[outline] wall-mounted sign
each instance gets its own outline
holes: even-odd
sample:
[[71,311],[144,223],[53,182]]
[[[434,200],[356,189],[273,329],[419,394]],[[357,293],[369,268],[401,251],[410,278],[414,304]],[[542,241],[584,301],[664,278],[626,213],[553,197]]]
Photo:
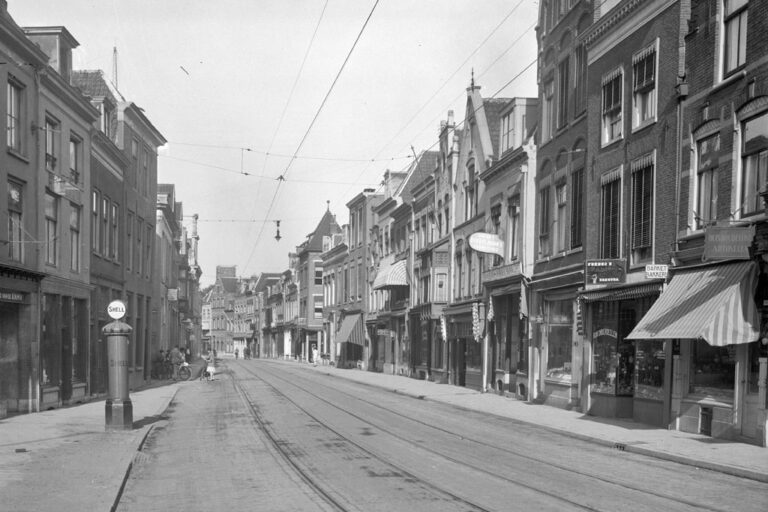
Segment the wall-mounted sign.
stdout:
[[126,307],[125,303],[119,300],[115,300],[110,302],[107,308],[107,312],[109,316],[113,319],[117,320],[121,319],[125,316],[126,312]]
[[19,303],[23,302],[25,293],[8,290],[0,290],[0,301],[7,302],[12,302]]
[[625,259],[601,259],[599,260],[587,260],[585,264],[585,276],[587,285],[602,284],[617,284],[625,282]]
[[495,254],[504,257],[504,242],[498,235],[489,233],[478,232],[471,235],[468,240],[469,245],[473,250],[484,253]]
[[711,226],[706,229],[705,233],[703,261],[726,259],[735,259],[750,260],[750,255],[749,250],[752,245],[755,234],[755,226],[743,227],[719,226]]
[[167,300],[173,302],[178,301],[178,288],[171,288],[167,289]]
[[645,275],[646,279],[666,279],[668,276],[668,265],[645,265]]

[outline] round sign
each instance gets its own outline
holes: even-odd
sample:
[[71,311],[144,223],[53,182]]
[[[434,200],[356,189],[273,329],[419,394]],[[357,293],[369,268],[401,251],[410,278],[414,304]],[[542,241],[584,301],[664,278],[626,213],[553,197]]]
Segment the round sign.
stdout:
[[126,312],[126,308],[125,303],[120,300],[114,300],[108,305],[107,310],[108,314],[111,318],[116,320],[120,319],[124,317]]

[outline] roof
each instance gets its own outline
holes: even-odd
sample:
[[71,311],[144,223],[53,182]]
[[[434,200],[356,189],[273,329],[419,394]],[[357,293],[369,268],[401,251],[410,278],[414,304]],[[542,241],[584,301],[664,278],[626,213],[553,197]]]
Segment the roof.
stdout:
[[91,97],[103,97],[109,99],[113,105],[117,105],[117,100],[105,78],[102,70],[73,70],[71,76],[71,82],[73,86],[81,91],[85,95]]
[[323,248],[323,236],[329,236],[342,230],[336,221],[335,216],[327,209],[314,231],[310,234],[308,239],[300,248],[300,252],[311,251],[318,252],[322,252]]
[[406,180],[401,196],[403,203],[410,203],[414,196],[413,192],[417,186],[421,184],[427,177],[431,176],[437,167],[439,155],[439,151],[423,151],[419,156],[417,161],[412,165],[416,166]]
[[506,106],[513,100],[509,98],[490,98],[483,100],[483,107],[485,111],[486,119],[493,149],[493,154],[495,158],[499,158],[500,128],[501,113]]
[[221,277],[220,279],[223,288],[226,293],[238,293],[238,286],[239,280],[235,277]]

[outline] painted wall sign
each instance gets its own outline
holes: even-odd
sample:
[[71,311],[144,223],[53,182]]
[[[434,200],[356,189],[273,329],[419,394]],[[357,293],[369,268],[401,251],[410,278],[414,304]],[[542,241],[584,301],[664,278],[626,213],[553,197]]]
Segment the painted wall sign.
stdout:
[[750,254],[749,250],[752,245],[755,234],[755,226],[743,227],[719,226],[711,226],[706,229],[705,234],[703,260],[737,259],[750,260]]
[[585,264],[585,270],[586,284],[616,284],[625,282],[625,259],[601,259],[599,260],[587,260]]
[[124,317],[126,313],[126,307],[125,303],[119,300],[114,300],[108,305],[107,310],[108,315],[113,319],[118,320]]
[[471,235],[468,240],[469,245],[473,250],[484,253],[495,254],[504,257],[504,242],[498,235],[489,233],[478,232]]

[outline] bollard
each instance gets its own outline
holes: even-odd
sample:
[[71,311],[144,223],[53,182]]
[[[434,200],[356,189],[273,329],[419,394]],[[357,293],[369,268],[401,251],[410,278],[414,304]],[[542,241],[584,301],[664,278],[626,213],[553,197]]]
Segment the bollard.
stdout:
[[131,326],[117,319],[105,326],[102,330],[107,339],[108,361],[108,375],[109,395],[105,405],[105,430],[130,430],[133,426],[132,402],[129,397],[129,381],[128,377],[129,363],[128,351],[129,343],[129,336],[132,331]]

